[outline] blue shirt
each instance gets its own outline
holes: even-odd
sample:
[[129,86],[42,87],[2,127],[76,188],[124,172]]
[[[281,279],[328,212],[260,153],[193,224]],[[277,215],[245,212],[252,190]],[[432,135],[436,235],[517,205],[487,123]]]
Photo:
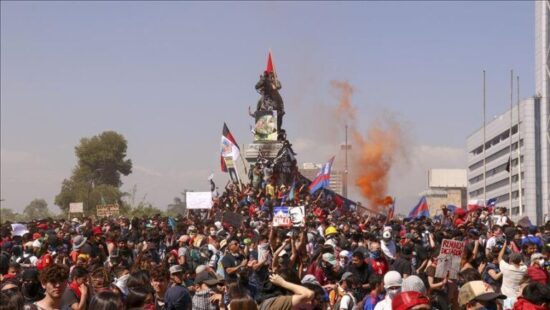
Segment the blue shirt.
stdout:
[[166,310],[191,310],[192,308],[191,297],[189,292],[184,286],[180,285],[174,285],[167,290],[165,294],[165,298]]

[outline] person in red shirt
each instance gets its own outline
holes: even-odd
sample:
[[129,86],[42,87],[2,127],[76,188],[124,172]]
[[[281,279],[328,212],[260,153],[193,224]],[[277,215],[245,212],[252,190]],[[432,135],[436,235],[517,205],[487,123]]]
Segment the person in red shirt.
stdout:
[[369,249],[370,253],[368,261],[374,273],[380,275],[384,275],[389,269],[389,265],[386,259],[382,254],[381,248],[380,241],[374,240],[370,242]]
[[530,259],[531,265],[527,268],[527,273],[529,277],[533,282],[537,282],[546,285],[549,283],[549,276],[547,270],[543,268],[545,260],[543,254],[539,253],[532,254]]

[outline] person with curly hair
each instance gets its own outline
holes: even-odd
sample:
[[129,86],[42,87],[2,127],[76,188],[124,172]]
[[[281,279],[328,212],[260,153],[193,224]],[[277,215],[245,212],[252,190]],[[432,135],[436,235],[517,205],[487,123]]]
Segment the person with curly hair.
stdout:
[[53,310],[60,309],[61,305],[61,298],[67,286],[67,282],[69,277],[69,271],[67,267],[57,264],[53,264],[40,271],[40,281],[45,290],[45,296],[46,297],[32,304],[39,310]]

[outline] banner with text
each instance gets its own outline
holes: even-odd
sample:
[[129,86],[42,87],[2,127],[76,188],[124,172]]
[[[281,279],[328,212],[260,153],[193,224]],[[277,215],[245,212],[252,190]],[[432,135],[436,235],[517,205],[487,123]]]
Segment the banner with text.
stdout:
[[465,242],[447,239],[443,239],[441,246],[440,253],[437,259],[437,263],[435,275],[436,278],[444,278],[447,273],[449,273],[449,279],[457,280],[460,269],[461,258],[464,250]]

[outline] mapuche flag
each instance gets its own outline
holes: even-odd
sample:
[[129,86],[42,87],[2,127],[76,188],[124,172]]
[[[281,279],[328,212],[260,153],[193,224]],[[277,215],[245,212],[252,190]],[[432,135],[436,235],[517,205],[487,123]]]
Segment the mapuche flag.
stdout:
[[230,157],[234,163],[240,157],[240,151],[239,147],[231,133],[228,128],[226,124],[224,123],[221,140],[221,170],[224,172],[228,172],[224,157],[225,158]]

